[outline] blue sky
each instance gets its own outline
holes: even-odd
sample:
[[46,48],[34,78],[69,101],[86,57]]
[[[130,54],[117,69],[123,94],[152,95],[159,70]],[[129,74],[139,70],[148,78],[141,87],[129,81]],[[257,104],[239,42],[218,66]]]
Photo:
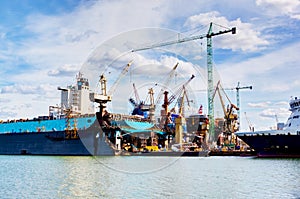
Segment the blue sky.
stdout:
[[[243,86],[253,85],[253,90],[241,90],[241,113],[247,112],[247,116],[256,129],[264,129],[275,125],[275,113],[279,120],[285,122],[289,115],[288,102],[291,96],[299,96],[300,79],[298,74],[300,70],[300,57],[298,52],[300,47],[300,0],[246,0],[241,2],[237,0],[203,1],[168,0],[164,1],[128,0],[110,1],[106,0],[96,1],[54,0],[50,1],[42,0],[37,1],[33,0],[1,0],[0,5],[0,104],[0,119],[34,117],[38,115],[47,115],[48,106],[59,103],[60,94],[57,90],[57,86],[65,86],[73,83],[76,74],[94,51],[106,41],[128,31],[152,27],[157,28],[164,28],[187,35],[193,32],[201,34],[206,33],[210,22],[227,27],[237,27],[237,35],[224,35],[213,38],[214,56],[214,66],[221,79],[224,88],[234,88],[239,80]],[[196,42],[201,48],[201,56],[205,57],[205,50],[206,40]],[[166,58],[155,61],[171,66],[175,63]],[[246,119],[241,117],[242,129],[246,130],[248,126]],[[229,96],[235,103],[235,92],[228,91]],[[215,26],[215,31],[219,30],[220,26]]]

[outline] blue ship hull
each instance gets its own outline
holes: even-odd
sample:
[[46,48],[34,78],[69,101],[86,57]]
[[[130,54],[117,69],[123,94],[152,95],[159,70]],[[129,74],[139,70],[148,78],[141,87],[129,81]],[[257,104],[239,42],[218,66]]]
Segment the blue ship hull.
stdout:
[[268,135],[270,134],[255,134],[251,135],[243,134],[237,134],[240,139],[241,139],[257,152],[257,156],[260,157],[291,157],[300,158],[300,135],[276,134]]
[[[63,118],[59,119],[34,119],[30,120],[14,121],[4,122],[0,123],[0,134],[11,133],[22,133],[41,132],[58,131],[62,131],[66,129],[67,125],[67,120],[66,118]],[[69,121],[70,128],[73,128],[75,123],[76,123],[76,128],[79,129],[85,129],[92,125],[96,118],[95,116],[89,116],[85,117],[72,118]]]

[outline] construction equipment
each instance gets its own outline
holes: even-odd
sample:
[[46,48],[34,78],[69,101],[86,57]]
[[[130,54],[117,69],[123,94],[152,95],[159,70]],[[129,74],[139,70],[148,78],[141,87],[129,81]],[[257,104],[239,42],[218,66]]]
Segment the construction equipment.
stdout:
[[184,116],[184,100],[185,102],[184,98],[186,98],[187,104],[189,107],[190,105],[190,100],[189,100],[185,86],[183,86],[182,96],[179,98],[178,97],[177,104],[179,104],[179,108],[178,113],[179,115]]
[[[189,80],[182,85],[179,89],[173,93],[169,99],[168,97],[168,93],[170,92],[166,91],[164,93],[164,102],[161,106],[165,109],[161,112],[164,113],[160,116],[162,116],[160,126],[167,132],[168,136],[168,145],[169,147],[170,143],[171,136],[176,137],[176,143],[181,145],[183,132],[183,125],[185,124],[185,120],[180,114],[184,113],[183,112],[183,102],[184,96],[186,93],[185,88],[189,83],[196,76],[192,75]],[[183,95],[181,98],[181,103],[178,116],[172,120],[172,115],[170,110],[169,112],[169,105],[173,103],[173,102],[176,98],[180,98],[181,95]]]
[[[167,87],[169,84],[171,79],[174,77],[175,73],[176,70],[179,64],[178,62],[177,62],[168,75],[168,76],[166,80],[163,85],[163,86]],[[162,87],[160,91],[158,94],[156,99],[155,104],[156,105],[160,102],[162,95],[163,97],[164,90]]]
[[138,115],[145,116],[144,113],[144,112],[149,111],[149,113],[148,117],[150,121],[155,122],[155,116],[154,118],[155,113],[154,94],[153,88],[150,88],[148,93],[149,97],[149,101],[150,101],[147,105],[148,97],[148,96],[147,96],[145,101],[141,101],[138,95],[137,89],[136,88],[134,83],[133,85],[134,91],[136,100],[135,100],[132,98],[129,99],[129,101],[134,107],[134,111],[133,109],[132,115]]
[[[140,101],[140,99],[136,88],[134,82],[133,84],[134,93],[135,95],[135,99],[131,98],[130,97],[129,102],[134,106],[134,110],[132,114],[135,115],[135,114],[142,115],[144,111],[149,111],[149,117],[153,122],[155,121],[154,117],[155,109],[158,104],[159,103],[164,92],[164,90],[162,87],[161,89],[157,96],[155,103],[154,100],[154,92],[153,88],[150,88],[148,93],[150,97],[150,103],[148,104],[146,104],[146,102],[148,98],[148,95],[145,101]],[[169,85],[170,81],[174,76],[175,75],[175,71],[180,63],[177,62],[169,73],[163,85],[166,87]]]
[[170,111],[168,109],[168,105],[170,105],[182,92],[192,79],[194,79],[195,76],[193,74],[188,81],[184,83],[182,87],[181,87],[176,91],[174,93],[170,98],[167,97],[168,93],[167,91],[164,92],[165,96],[164,100],[164,104],[162,106],[165,110],[166,113]]
[[90,100],[93,102],[102,103],[106,103],[109,101],[111,101],[111,97],[114,93],[122,77],[124,77],[128,71],[133,61],[132,59],[131,61],[126,64],[121,73],[113,84],[110,88],[108,92],[107,91],[107,85],[106,87],[107,82],[106,78],[104,74],[101,75],[99,81],[101,91],[100,95],[99,93],[90,93]]
[[119,83],[122,77],[124,77],[128,71],[133,61],[132,59],[131,61],[126,64],[121,73],[118,77],[117,79],[111,87],[107,93],[107,80],[104,74],[101,75],[99,81],[101,93],[96,93],[94,92],[90,93],[90,100],[93,102],[99,103],[99,109],[100,109],[99,113],[101,120],[102,118],[102,113],[106,107],[107,102],[111,101],[112,99],[112,95],[114,94],[115,90]]
[[134,83],[133,82],[133,86],[135,97],[135,99],[131,98],[133,97],[129,98],[129,102],[135,107],[133,108],[137,108],[142,102],[141,102],[136,88]]
[[[214,135],[214,109],[212,97],[214,88],[213,75],[213,58],[212,41],[212,37],[223,34],[228,33],[236,34],[236,27],[215,33],[212,31],[212,27],[213,23],[211,21],[209,28],[208,33],[203,35],[198,35],[190,37],[180,38],[182,39],[178,38],[177,40],[165,42],[148,46],[143,48],[133,49],[132,52],[134,52],[152,49],[154,48],[166,46],[174,44],[186,42],[200,39],[207,38],[207,61],[208,81],[208,86],[207,90],[208,94],[208,110],[210,126],[210,135]],[[213,137],[215,136],[210,136]]]
[[122,77],[124,77],[128,71],[130,66],[131,66],[131,65],[133,61],[132,59],[131,61],[127,63],[125,67],[123,69],[121,73],[118,77],[117,79],[111,87],[108,92],[108,95],[112,96],[114,93]]
[[168,94],[170,92],[166,91],[164,93],[164,104],[163,102],[162,107],[165,109],[161,111],[161,118],[160,125],[161,127],[165,126],[169,123],[171,122],[170,119],[171,114],[169,110],[169,105],[173,103],[174,100],[180,96],[183,92],[183,91],[188,84],[188,83],[196,76],[192,75],[187,82],[186,82],[177,90],[173,93],[169,99]]
[[246,112],[244,112],[245,116],[246,119],[248,123],[249,129],[251,132],[254,132],[254,128],[252,124],[248,118],[246,114]]
[[[65,135],[65,139],[78,139],[79,137],[77,130],[77,123],[76,116],[75,114],[77,113],[73,114],[71,109],[67,109],[65,110],[66,116],[66,122]],[[71,126],[71,118],[73,121],[73,129]]]
[[[219,96],[219,97],[224,114],[224,123],[222,131],[222,135],[223,134],[225,138],[225,142],[227,142],[227,144],[231,144],[234,143],[234,135],[233,137],[234,132],[238,131],[239,126],[237,120],[238,122],[238,117],[236,113],[234,113],[235,110],[239,110],[239,108],[231,102],[221,85],[219,80],[218,82],[212,98],[213,101],[216,94],[216,92]],[[230,104],[226,107],[223,99],[221,93],[222,90],[223,92],[223,93],[226,97],[229,103]]]
[[134,83],[133,82],[133,87],[136,100],[137,103],[140,103],[140,99],[136,88]]
[[[242,89],[248,89],[252,90],[252,86],[245,86],[241,87],[240,84],[240,83],[239,81],[236,88],[235,87],[236,91],[236,99],[237,103],[236,103],[238,108],[239,106],[240,108],[240,97],[239,90]],[[240,110],[237,110],[238,117],[239,119],[239,124],[240,122]]]

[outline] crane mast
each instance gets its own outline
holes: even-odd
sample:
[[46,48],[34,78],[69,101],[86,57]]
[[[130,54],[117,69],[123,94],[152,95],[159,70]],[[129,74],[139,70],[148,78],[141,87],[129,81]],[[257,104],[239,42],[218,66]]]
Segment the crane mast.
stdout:
[[[236,89],[236,93],[237,107],[240,107],[240,97],[239,90],[242,89],[248,89],[252,90],[252,86],[246,86],[242,87],[240,86],[240,82],[238,82],[238,84],[236,88],[234,89]],[[240,125],[240,110],[237,110],[238,117],[239,123]]]
[[214,113],[214,108],[213,99],[212,97],[214,92],[213,71],[213,53],[212,40],[212,36],[214,36],[227,33],[230,32],[233,34],[236,34],[236,29],[234,26],[232,29],[223,31],[219,31],[218,33],[213,33],[212,28],[212,23],[211,21],[209,28],[207,36],[207,65],[208,85],[207,92],[208,100],[208,109],[209,123],[210,129],[209,127],[210,139],[211,142],[214,137],[215,130]]
[[212,33],[212,23],[210,23],[210,24],[207,36],[207,75],[208,81],[207,88],[208,106],[208,111],[209,123],[210,129],[209,127],[210,142],[215,136],[214,137],[215,130],[214,116],[214,112],[213,93],[214,86],[213,77],[213,57],[212,40],[212,36],[210,36]]

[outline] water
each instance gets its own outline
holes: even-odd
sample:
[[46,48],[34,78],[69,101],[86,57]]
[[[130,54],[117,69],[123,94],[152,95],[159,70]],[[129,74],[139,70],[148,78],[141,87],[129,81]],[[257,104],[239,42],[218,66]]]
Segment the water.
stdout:
[[300,198],[300,159],[262,159],[250,157],[185,157],[180,158],[172,157],[103,157],[99,158],[89,157],[17,156],[0,156],[0,171],[1,175],[0,192],[0,198]]

